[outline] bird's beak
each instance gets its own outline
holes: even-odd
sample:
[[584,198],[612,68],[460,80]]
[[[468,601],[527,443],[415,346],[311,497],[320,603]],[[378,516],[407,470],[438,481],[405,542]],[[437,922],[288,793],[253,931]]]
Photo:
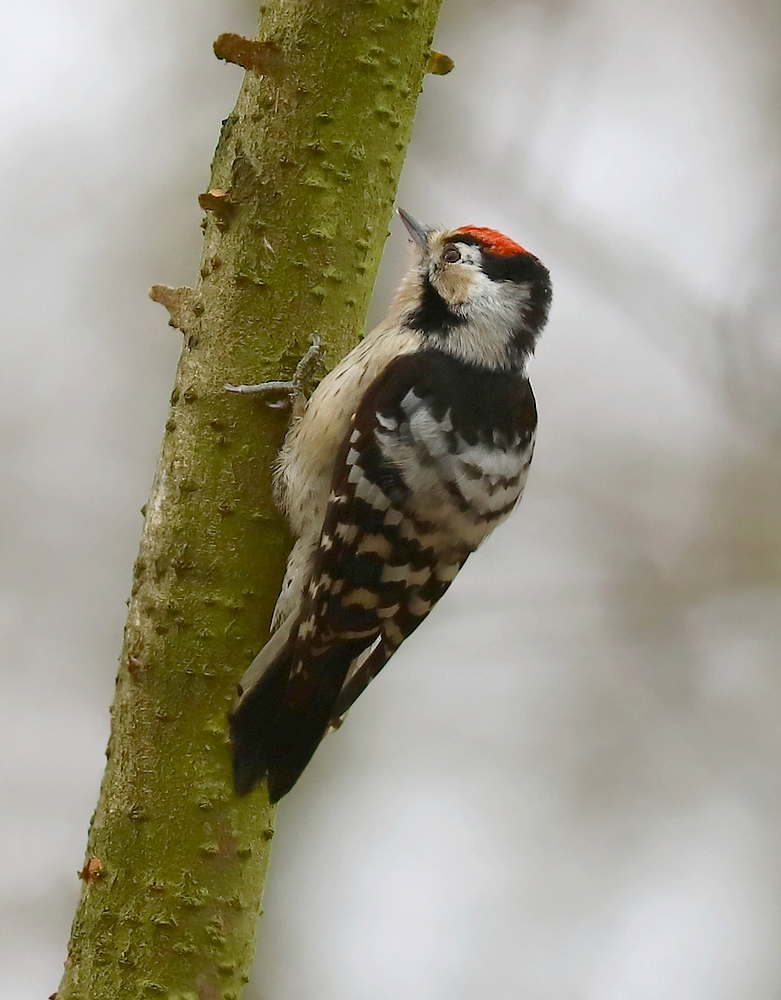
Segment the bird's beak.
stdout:
[[397,213],[403,222],[413,241],[417,245],[422,249],[427,249],[428,245],[428,237],[434,230],[430,227],[426,226],[417,220],[402,208],[398,208]]

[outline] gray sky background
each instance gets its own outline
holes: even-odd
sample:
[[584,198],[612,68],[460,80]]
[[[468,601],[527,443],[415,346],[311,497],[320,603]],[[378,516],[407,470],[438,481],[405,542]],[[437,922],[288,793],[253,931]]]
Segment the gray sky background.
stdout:
[[[781,993],[781,727],[781,237],[781,8],[772,0],[484,0],[445,0],[436,45],[457,60],[452,76],[427,80],[398,201],[425,221],[498,227],[538,254],[553,271],[554,309],[531,372],[542,423],[530,481],[520,510],[471,561],[445,600],[322,749],[280,812],[256,975],[246,1000],[473,1000],[776,1000]],[[179,347],[163,309],[145,298],[151,283],[192,283],[200,249],[199,206],[220,121],[231,110],[241,73],[214,60],[210,43],[223,30],[254,31],[255,5],[243,0],[103,4],[93,0],[31,0],[3,4],[0,70],[3,214],[0,370],[0,997],[39,1000],[56,989],[77,894],[86,830],[97,795],[127,592]],[[379,319],[404,265],[406,241],[394,222],[372,312]]]

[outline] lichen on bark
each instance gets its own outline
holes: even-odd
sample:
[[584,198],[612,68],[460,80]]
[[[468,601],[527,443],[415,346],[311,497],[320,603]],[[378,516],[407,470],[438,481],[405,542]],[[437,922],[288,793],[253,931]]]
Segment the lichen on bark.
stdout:
[[221,51],[249,63],[235,109],[223,124],[206,198],[205,238],[198,282],[192,290],[156,286],[152,296],[166,306],[184,341],[134,576],[112,719],[107,768],[89,834],[80,898],[58,1000],[141,1000],[236,1000],[248,978],[273,830],[274,812],[262,790],[238,801],[230,789],[226,718],[237,680],[264,641],[289,546],[288,532],[270,497],[271,465],[284,433],[285,418],[254,400],[225,393],[224,383],[260,381],[289,373],[317,331],[331,367],[362,333],[441,0],[273,0],[262,5],[258,46],[223,43]]

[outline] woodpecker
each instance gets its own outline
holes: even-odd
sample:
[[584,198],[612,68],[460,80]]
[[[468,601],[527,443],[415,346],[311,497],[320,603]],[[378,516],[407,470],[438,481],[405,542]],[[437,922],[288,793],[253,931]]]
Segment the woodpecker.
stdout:
[[[472,551],[509,515],[522,495],[533,451],[538,413],[525,368],[548,316],[551,297],[550,273],[538,258],[498,231],[472,226],[451,230],[427,227],[399,209],[413,244],[414,258],[383,321],[324,378],[308,400],[298,399],[278,461],[275,480],[278,500],[296,537],[273,618],[271,638],[248,668],[230,716],[234,788],[241,796],[266,779],[269,799],[275,803],[293,787],[328,729],[338,727],[350,706],[444,594]],[[258,387],[228,387],[244,392],[288,385],[266,383]]]

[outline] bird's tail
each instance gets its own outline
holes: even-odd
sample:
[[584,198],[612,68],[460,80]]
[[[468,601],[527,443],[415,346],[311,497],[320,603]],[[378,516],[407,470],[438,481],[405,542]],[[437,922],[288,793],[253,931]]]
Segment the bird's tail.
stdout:
[[239,697],[230,715],[230,729],[233,757],[233,782],[237,795],[244,795],[266,777],[270,802],[276,802],[292,788],[310,760],[326,731],[349,666],[359,650],[353,650],[350,644],[340,644],[307,659],[305,675],[293,675],[296,631],[288,620],[278,630],[250,667],[242,681]]

